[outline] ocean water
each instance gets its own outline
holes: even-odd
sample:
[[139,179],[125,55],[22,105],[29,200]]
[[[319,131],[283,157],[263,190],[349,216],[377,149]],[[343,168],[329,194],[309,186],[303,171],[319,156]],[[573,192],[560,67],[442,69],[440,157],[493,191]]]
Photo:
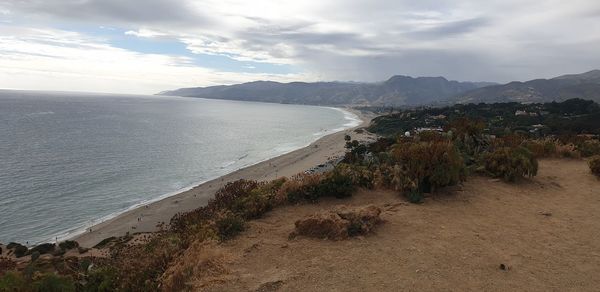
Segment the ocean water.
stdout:
[[6,243],[14,241],[33,244],[71,236],[91,225],[115,216],[133,207],[150,202],[233,171],[305,146],[324,135],[357,125],[360,121],[352,114],[335,108],[171,97],[33,92],[0,90],[0,242]]

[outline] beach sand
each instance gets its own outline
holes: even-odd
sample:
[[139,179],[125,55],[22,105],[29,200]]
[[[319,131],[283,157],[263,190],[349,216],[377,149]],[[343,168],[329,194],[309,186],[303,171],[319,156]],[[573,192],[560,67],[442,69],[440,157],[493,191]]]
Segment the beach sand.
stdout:
[[290,177],[325,163],[333,157],[342,157],[345,152],[345,147],[344,135],[349,134],[353,139],[365,141],[374,137],[365,131],[359,134],[354,131],[369,124],[371,117],[356,111],[352,111],[364,122],[357,127],[334,133],[323,137],[306,147],[294,151],[239,170],[199,185],[189,190],[126,212],[116,217],[91,227],[91,231],[86,232],[73,238],[83,247],[92,247],[104,239],[113,236],[117,237],[126,235],[126,233],[150,232],[157,231],[160,223],[168,224],[171,219],[176,213],[190,211],[205,205],[218,189],[230,182],[241,179],[256,180],[261,181],[274,179],[280,177]]

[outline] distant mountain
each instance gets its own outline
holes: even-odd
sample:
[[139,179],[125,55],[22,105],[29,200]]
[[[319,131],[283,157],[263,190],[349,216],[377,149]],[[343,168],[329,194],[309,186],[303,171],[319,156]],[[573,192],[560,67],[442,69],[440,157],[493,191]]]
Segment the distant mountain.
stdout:
[[541,102],[562,101],[573,98],[580,98],[600,102],[600,70],[595,70],[580,74],[565,75],[550,79],[538,79],[525,82],[511,82],[507,84],[483,87],[459,94],[453,98],[449,99],[449,103],[480,103],[511,102],[511,101],[524,103],[529,102]]
[[300,82],[283,83],[268,81],[259,81],[227,86],[214,86],[208,87],[186,88],[170,91],[161,92],[160,95],[166,95],[234,100],[320,105],[386,105],[390,106],[413,105],[421,105],[447,99],[458,94],[487,85],[494,84],[483,82],[465,82],[449,81],[442,77],[420,77],[416,78],[405,76],[393,76],[389,80],[378,83],[319,82],[312,83]]

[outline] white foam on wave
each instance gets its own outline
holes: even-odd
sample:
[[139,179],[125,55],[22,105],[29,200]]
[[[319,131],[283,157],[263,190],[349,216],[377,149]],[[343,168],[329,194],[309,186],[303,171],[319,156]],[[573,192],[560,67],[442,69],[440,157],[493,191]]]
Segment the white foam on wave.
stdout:
[[349,111],[339,108],[333,107],[329,107],[327,108],[332,109],[343,113],[344,114],[344,118],[346,122],[340,127],[332,129],[326,129],[313,134],[313,136],[315,136],[319,138],[327,135],[330,134],[338,132],[359,126],[363,121],[355,114]]

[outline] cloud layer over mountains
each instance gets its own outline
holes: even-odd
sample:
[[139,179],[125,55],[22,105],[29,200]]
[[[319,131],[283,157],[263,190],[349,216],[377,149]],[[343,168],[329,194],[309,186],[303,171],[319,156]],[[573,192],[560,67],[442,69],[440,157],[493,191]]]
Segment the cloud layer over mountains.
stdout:
[[[64,72],[54,72],[57,66],[91,87],[99,79],[109,87],[120,82],[120,91],[151,92],[174,87],[226,84],[263,79],[283,81],[300,80],[304,81],[333,80],[379,81],[395,74],[418,76],[442,76],[456,80],[487,81],[503,82],[555,76],[568,72],[583,72],[600,66],[600,2],[594,0],[550,1],[516,0],[466,1],[350,0],[316,1],[164,0],[129,1],[112,0],[20,0],[0,3],[0,73],[0,77],[14,76],[14,84],[3,80],[0,87],[22,87],[29,76],[43,84],[51,82],[66,87]],[[114,67],[116,77],[110,77],[110,68],[85,56],[87,46],[95,47],[93,52],[109,59],[119,58],[123,65]],[[184,52],[165,50],[165,45],[180,44]],[[114,40],[137,41],[136,46],[122,46]],[[28,51],[26,47],[37,48],[35,53]],[[115,34],[102,33],[112,28]],[[162,82],[158,74],[167,75]],[[155,82],[145,82],[142,78],[149,78]],[[60,53],[66,46],[70,51]],[[51,70],[59,76],[48,75]],[[154,50],[144,46],[156,46]]]

